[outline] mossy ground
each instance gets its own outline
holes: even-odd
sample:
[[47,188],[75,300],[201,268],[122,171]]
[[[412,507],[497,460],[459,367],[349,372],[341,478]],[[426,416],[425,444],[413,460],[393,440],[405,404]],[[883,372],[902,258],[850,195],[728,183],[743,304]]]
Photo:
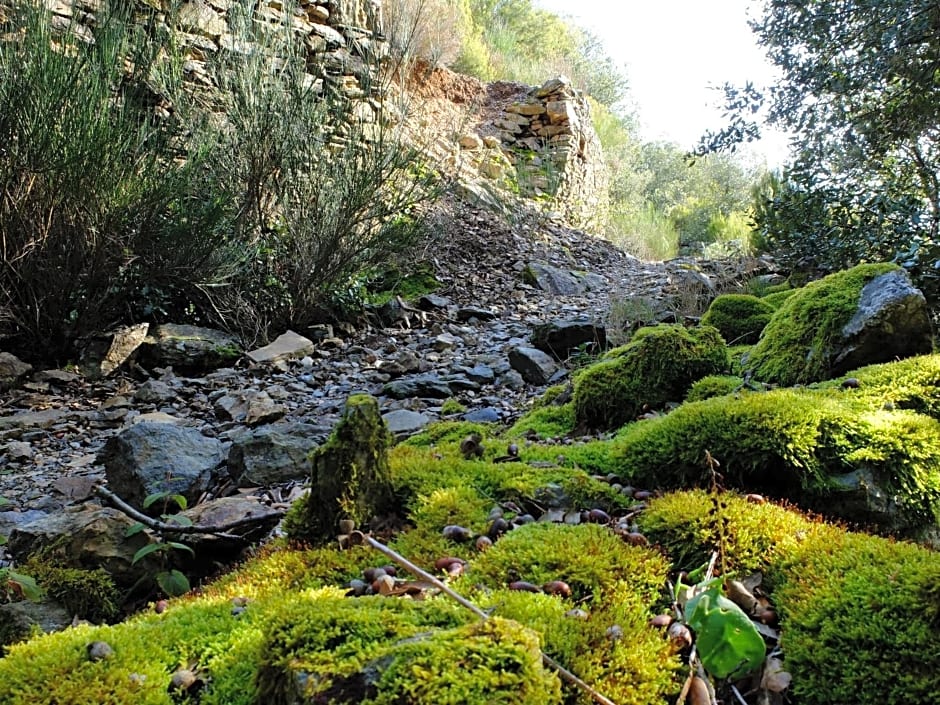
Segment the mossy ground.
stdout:
[[[850,532],[771,504],[755,505],[729,493],[724,493],[721,520],[726,524],[724,548],[731,572],[738,576],[762,570],[765,585],[781,618],[781,645],[787,670],[794,677],[789,697],[802,705],[870,704],[881,703],[935,703],[940,667],[940,652],[930,647],[940,618],[940,554],[913,544]],[[649,537],[665,547],[676,568],[690,569],[699,566],[702,554],[717,547],[712,501],[705,492],[682,492],[654,500],[639,522]]]
[[[701,490],[666,493],[635,518],[652,547],[630,546],[602,525],[537,522],[515,527],[482,553],[473,543],[444,538],[443,527],[457,523],[476,535],[487,533],[496,509],[509,521],[521,513],[598,508],[621,513],[635,501],[594,475],[612,473],[637,486],[684,487],[712,482],[703,460],[706,449],[721,461],[722,482],[748,490],[761,489],[832,509],[834,475],[864,468],[888,487],[900,521],[894,531],[936,524],[940,495],[940,354],[855,370],[852,385],[837,379],[804,389],[741,391],[683,405],[660,418],[627,424],[608,440],[527,442],[532,430],[547,439],[571,430],[571,404],[540,405],[507,434],[487,425],[445,422],[388,451],[388,477],[405,529],[387,538],[393,548],[429,570],[441,555],[466,559],[465,573],[452,584],[494,616],[487,624],[443,596],[344,598],[348,581],[389,560],[364,546],[342,551],[332,542],[313,549],[272,543],[239,569],[193,594],[173,601],[162,615],[149,611],[114,626],[81,626],[16,645],[0,661],[0,702],[15,705],[196,702],[168,691],[170,676],[181,667],[194,668],[205,683],[197,701],[206,705],[278,705],[282,703],[552,704],[589,702],[541,663],[541,649],[620,705],[671,703],[680,689],[684,669],[661,632],[648,626],[649,617],[668,607],[666,576],[698,567],[719,547],[729,574],[764,573],[764,586],[781,618],[781,647],[793,682],[790,698],[801,704],[935,703],[940,656],[931,646],[940,618],[940,555],[917,545],[851,532],[770,503],[755,504],[724,491],[715,515],[713,496]],[[536,584],[563,579],[572,589],[571,597],[508,590],[510,580]],[[113,657],[92,663],[85,648],[96,639],[112,645]],[[469,434],[480,434],[483,456],[464,458],[459,445]],[[498,463],[510,441],[518,446],[518,460]],[[568,615],[574,607],[586,612],[586,620]],[[609,638],[616,625],[623,637]]]

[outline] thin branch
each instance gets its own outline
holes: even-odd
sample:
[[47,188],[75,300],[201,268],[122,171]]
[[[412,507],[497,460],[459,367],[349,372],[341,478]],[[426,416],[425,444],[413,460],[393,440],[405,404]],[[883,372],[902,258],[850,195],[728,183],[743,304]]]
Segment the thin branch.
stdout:
[[284,514],[286,510],[274,510],[270,513],[260,517],[247,517],[224,524],[216,525],[196,525],[186,526],[174,523],[164,522],[153,518],[137,510],[114,493],[99,484],[94,490],[95,494],[108,502],[129,517],[151,529],[160,533],[187,534],[206,534],[234,540],[244,540],[244,536],[228,533],[235,529],[260,523]]
[[[403,567],[417,577],[432,584],[437,588],[484,620],[488,619],[489,615],[479,607],[462,596],[440,580],[372,537],[365,535],[366,543]],[[542,660],[545,665],[554,670],[565,680],[584,691],[598,703],[602,705],[616,705],[610,699],[598,692],[585,682],[546,654],[541,653]]]

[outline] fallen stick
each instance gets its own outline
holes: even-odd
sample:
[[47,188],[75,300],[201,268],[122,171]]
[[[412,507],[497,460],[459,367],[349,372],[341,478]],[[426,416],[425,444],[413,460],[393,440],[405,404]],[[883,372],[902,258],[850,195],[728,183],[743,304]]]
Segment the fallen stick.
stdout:
[[[460,604],[485,620],[489,618],[489,614],[476,605],[465,598],[436,577],[424,570],[385,545],[368,535],[363,535],[365,542],[419,578],[430,583]],[[598,703],[602,705],[616,705],[612,701],[543,652],[541,652],[542,661],[547,666],[558,673],[560,677],[587,693]]]
[[180,524],[160,521],[149,516],[139,511],[130,505],[113,492],[98,484],[95,488],[94,493],[111,504],[129,517],[155,531],[162,533],[189,534],[205,534],[214,535],[224,539],[244,540],[243,536],[227,533],[235,529],[269,520],[285,512],[277,509],[275,514],[268,514],[262,517],[247,517],[221,525],[195,525],[185,526]]

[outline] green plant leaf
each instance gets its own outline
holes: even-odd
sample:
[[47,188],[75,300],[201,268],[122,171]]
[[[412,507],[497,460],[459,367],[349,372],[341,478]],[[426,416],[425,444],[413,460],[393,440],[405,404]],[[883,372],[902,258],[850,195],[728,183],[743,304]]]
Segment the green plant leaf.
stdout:
[[180,510],[184,510],[188,507],[188,503],[186,498],[182,495],[178,494],[173,494],[168,496],[168,500],[175,502],[178,506]]
[[721,579],[702,584],[698,587],[707,586],[687,602],[684,613],[686,622],[695,631],[698,654],[706,671],[715,678],[723,679],[733,675],[742,676],[755,670],[763,663],[766,653],[765,643],[753,623],[740,607],[721,594]]
[[173,597],[181,596],[190,590],[190,584],[187,577],[178,570],[175,569],[158,573],[155,578],[159,586],[168,596]]
[[8,540],[6,536],[2,535],[0,535],[0,546],[2,546],[6,544]]
[[167,542],[165,545],[174,549],[184,550],[194,556],[195,554],[194,550],[189,546],[185,544],[178,542]]
[[125,538],[129,538],[145,530],[146,526],[142,522],[137,522],[125,530],[124,535]]
[[162,500],[170,496],[170,493],[166,491],[159,492],[153,493],[145,497],[143,501],[142,506],[145,510],[158,501]]
[[0,507],[2,507],[12,504],[9,500],[2,496],[0,496]]
[[7,570],[5,577],[6,583],[28,600],[35,602],[41,601],[43,597],[43,593],[32,577],[22,574]]
[[132,565],[137,563],[140,560],[150,554],[159,551],[164,551],[168,549],[168,544],[160,543],[151,543],[139,549],[135,554],[132,560]]
[[179,514],[174,514],[166,517],[167,523],[173,523],[177,524],[181,526],[188,527],[193,526],[193,522],[189,517]]

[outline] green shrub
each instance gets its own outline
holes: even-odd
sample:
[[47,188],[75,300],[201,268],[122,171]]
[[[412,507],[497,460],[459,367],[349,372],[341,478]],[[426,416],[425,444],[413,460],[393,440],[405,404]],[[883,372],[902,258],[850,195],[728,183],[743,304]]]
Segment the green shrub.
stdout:
[[755,346],[746,363],[758,380],[786,385],[818,381],[832,376],[831,368],[833,364],[831,346],[855,311],[863,288],[869,281],[882,274],[900,269],[894,264],[866,264],[832,275],[803,287],[785,301],[772,317],[759,343]]
[[681,399],[692,382],[707,375],[726,372],[729,365],[727,349],[718,331],[710,326],[687,330],[681,326],[660,325],[639,330],[627,345],[609,351],[600,362],[579,373],[574,381],[574,400],[576,420],[583,427],[602,429],[615,429],[636,418],[645,406],[659,408],[669,401]]
[[770,320],[774,307],[755,296],[743,294],[725,294],[715,298],[702,318],[702,325],[710,325],[718,329],[722,336],[730,345],[739,344],[753,344],[757,342],[761,332]]
[[0,239],[4,244],[0,260],[0,335],[27,354],[54,361],[73,354],[74,341],[127,319],[176,317],[191,309],[204,316],[210,309],[205,293],[224,280],[241,258],[231,252],[229,238],[235,210],[204,175],[214,159],[210,149],[197,146],[181,161],[176,136],[180,117],[161,117],[153,111],[154,90],[171,93],[179,87],[180,74],[174,74],[159,57],[171,47],[162,32],[145,33],[144,23],[130,28],[116,9],[103,7],[98,12],[92,40],[83,41],[75,34],[54,30],[51,14],[29,3],[10,11],[3,32],[15,27],[21,32],[16,41],[0,41],[0,187]]

